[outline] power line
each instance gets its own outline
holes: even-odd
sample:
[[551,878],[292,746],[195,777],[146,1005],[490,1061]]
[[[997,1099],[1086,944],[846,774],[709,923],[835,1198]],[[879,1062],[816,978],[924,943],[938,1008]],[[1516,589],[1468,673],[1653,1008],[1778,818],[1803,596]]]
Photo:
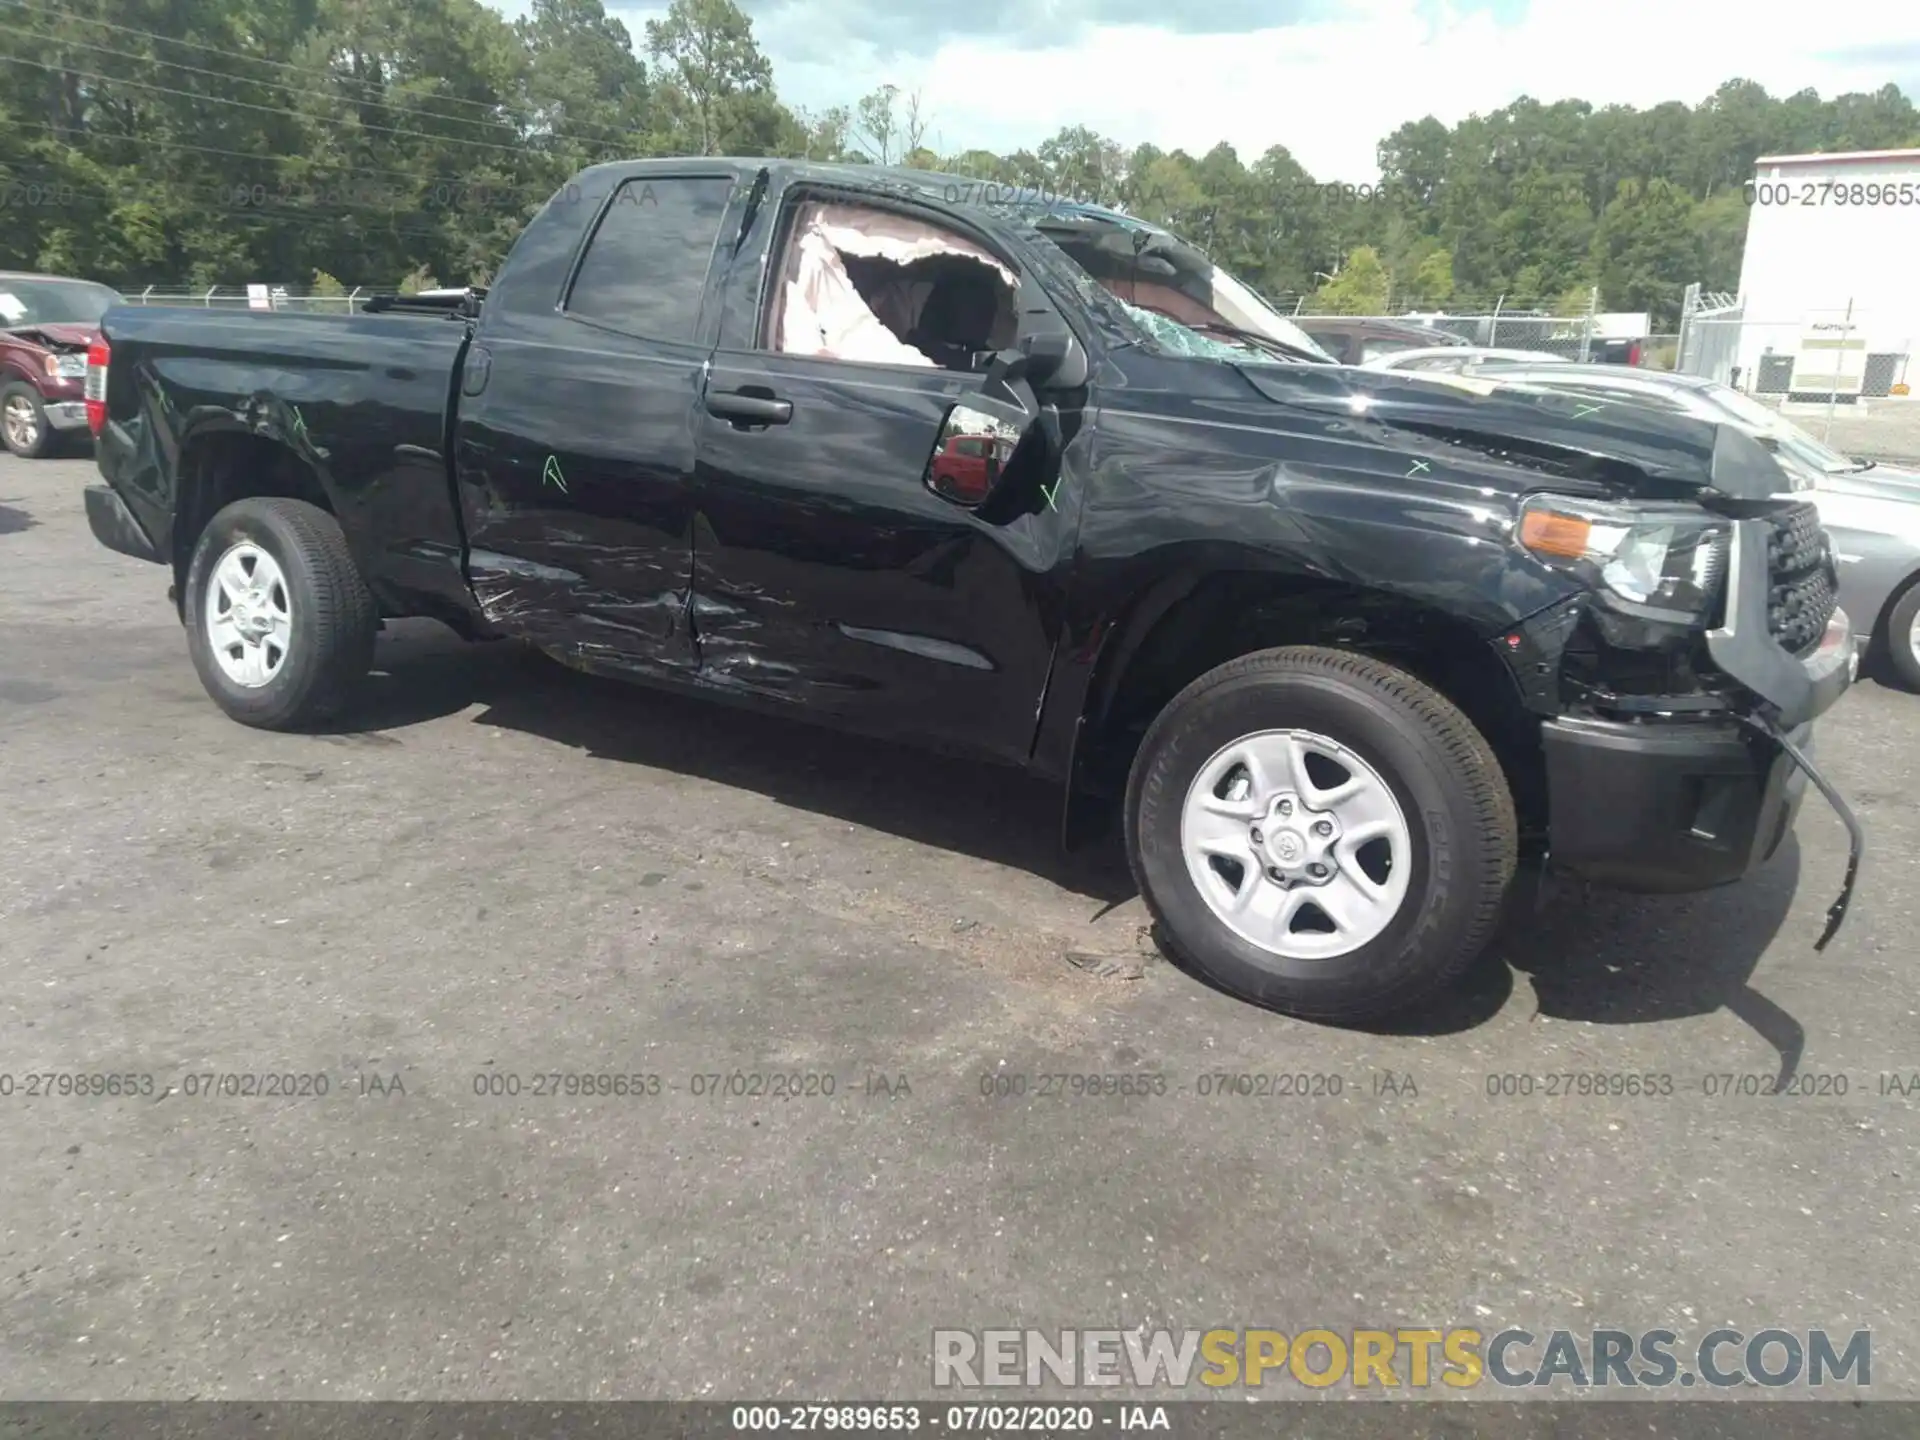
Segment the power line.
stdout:
[[[426,196],[408,196],[395,191],[383,201],[346,199],[328,195],[325,187],[288,187],[267,183],[167,182],[154,177],[115,176],[79,180],[43,169],[27,175],[17,166],[10,175],[0,175],[0,209],[34,208],[44,202],[28,199],[24,205],[7,203],[11,194],[33,191],[108,197],[161,195],[171,199],[204,200],[236,213],[264,213],[291,216],[333,212],[343,216],[359,213],[395,215],[439,211],[460,220],[523,220],[514,211],[466,207],[447,197],[435,203],[431,190]],[[297,198],[303,188],[308,192],[308,199]]]
[[[156,43],[175,45],[226,58],[306,75],[311,73],[300,66],[133,27],[75,14],[55,6],[39,5],[33,0],[0,0],[0,6],[63,16],[77,22],[143,38]],[[92,42],[70,41],[75,46],[223,79],[241,79],[249,83],[306,95],[332,99],[343,98],[316,91],[209,70],[138,53],[113,50]],[[415,105],[414,114],[462,124],[506,124],[496,118],[483,121],[442,114]],[[490,111],[498,107],[488,103],[451,96],[432,96],[433,102]],[[614,139],[631,139],[635,133],[596,122],[575,122]],[[369,90],[382,90],[380,82],[359,77],[341,75],[334,78],[343,85],[356,85]],[[376,100],[390,109],[398,108],[386,99]],[[590,138],[582,134],[566,137],[555,131],[557,138]]]
[[[71,41],[62,43],[101,54],[184,71],[188,73],[335,103],[344,102],[350,104],[369,103],[326,91],[298,87],[186,65],[134,52],[119,50],[85,41]],[[440,119],[449,123],[512,129],[508,122],[497,118],[483,120],[443,115],[423,110],[409,112],[424,118]],[[400,111],[405,108],[385,99],[372,102],[389,110]],[[40,32],[20,32],[35,38],[55,39]],[[21,0],[3,0],[4,4],[17,5]],[[219,101],[221,97],[207,97]]]
[[[196,145],[181,141],[95,131],[84,132],[84,137],[104,142],[134,145],[143,148],[157,147],[252,161],[267,164],[309,163],[309,157],[263,154]],[[361,165],[344,159],[342,164],[361,174],[397,176],[406,179],[424,179],[449,183],[470,183],[469,177],[448,175],[419,175],[407,171]],[[86,151],[63,138],[69,133],[48,122],[16,120],[9,123],[15,126],[46,131],[59,139],[65,148],[84,155]]]
[[[67,67],[11,54],[0,53],[0,61],[27,65],[47,71],[170,95],[203,103],[221,104],[274,115],[288,115],[287,107],[261,105],[229,98],[205,95],[99,73],[71,69]],[[442,144],[454,144],[518,155],[525,154],[529,146],[509,146],[451,136],[361,123],[354,126],[357,130],[432,141]]]
[[[208,202],[195,218],[214,219],[221,223],[269,223],[349,231],[375,226],[382,233],[449,243],[457,239],[457,230],[401,227],[401,219],[431,220],[413,210],[341,203],[306,204],[268,198],[235,204],[230,190],[222,187],[171,187],[127,178],[100,185],[58,180],[0,181],[0,215],[45,210],[73,211],[85,200],[113,205],[159,196]],[[526,223],[525,214],[494,210],[459,210],[450,207],[443,212],[444,222],[476,228],[504,225],[516,228]],[[176,210],[168,219],[177,219],[182,212]]]
[[[458,238],[448,231],[380,224],[373,217],[384,213],[389,220],[399,220],[398,212],[366,212],[366,216],[344,215],[334,217],[342,228],[353,225],[376,232],[377,236],[437,242],[443,245],[452,243]],[[19,210],[39,210],[72,212],[81,208],[76,202],[82,200],[101,200],[111,202],[121,198],[108,193],[85,190],[74,187],[71,201],[14,207],[0,205],[0,215]],[[221,224],[282,225],[289,221],[310,221],[312,217],[282,212],[243,211],[221,217]]]

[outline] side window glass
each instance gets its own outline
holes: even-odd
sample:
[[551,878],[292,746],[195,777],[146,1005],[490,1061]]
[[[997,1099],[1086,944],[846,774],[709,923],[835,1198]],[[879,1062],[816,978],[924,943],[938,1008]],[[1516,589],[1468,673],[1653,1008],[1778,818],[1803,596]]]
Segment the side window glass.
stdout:
[[908,215],[853,204],[804,201],[794,211],[764,322],[763,348],[782,353],[875,364],[970,371],[984,370],[994,352],[1012,345],[1018,334],[1018,276],[1002,259],[962,235]]
[[567,313],[637,337],[680,342],[694,340],[716,240],[733,187],[731,179],[652,177],[629,180],[618,189],[589,243],[566,303]]

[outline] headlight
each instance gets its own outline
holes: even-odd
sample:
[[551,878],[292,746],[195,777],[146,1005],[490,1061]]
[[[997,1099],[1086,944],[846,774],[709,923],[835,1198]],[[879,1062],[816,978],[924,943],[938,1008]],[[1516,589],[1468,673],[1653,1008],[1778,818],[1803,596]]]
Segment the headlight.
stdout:
[[52,378],[84,378],[87,367],[85,355],[60,354],[46,356],[45,361],[45,373]]
[[1613,608],[1644,618],[1692,622],[1707,619],[1717,598],[1726,561],[1729,533],[1727,524],[1693,507],[1596,502],[1561,496],[1539,496],[1524,504],[1516,533],[1519,543],[1538,558],[1586,578]]

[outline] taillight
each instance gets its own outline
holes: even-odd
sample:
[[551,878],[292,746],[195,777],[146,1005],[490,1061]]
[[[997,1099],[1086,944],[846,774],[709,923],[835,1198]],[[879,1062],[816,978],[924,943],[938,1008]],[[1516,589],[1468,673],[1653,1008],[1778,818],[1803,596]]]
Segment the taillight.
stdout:
[[107,410],[106,404],[108,371],[111,355],[110,344],[102,337],[91,342],[87,354],[87,366],[84,388],[85,409],[90,432],[98,437],[106,426]]

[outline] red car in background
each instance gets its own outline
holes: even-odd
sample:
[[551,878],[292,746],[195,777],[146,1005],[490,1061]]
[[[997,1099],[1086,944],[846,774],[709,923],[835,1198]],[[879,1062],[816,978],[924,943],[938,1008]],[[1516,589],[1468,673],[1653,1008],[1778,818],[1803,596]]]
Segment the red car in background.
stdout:
[[975,504],[985,499],[998,477],[999,471],[1013,452],[1013,443],[1006,439],[979,433],[949,434],[933,458],[930,477],[936,490],[963,503]]
[[99,335],[99,319],[110,306],[126,303],[124,297],[107,286],[69,278],[0,271],[0,439],[13,454],[34,459],[49,454],[65,434],[83,438],[88,435],[84,393],[88,347]]

